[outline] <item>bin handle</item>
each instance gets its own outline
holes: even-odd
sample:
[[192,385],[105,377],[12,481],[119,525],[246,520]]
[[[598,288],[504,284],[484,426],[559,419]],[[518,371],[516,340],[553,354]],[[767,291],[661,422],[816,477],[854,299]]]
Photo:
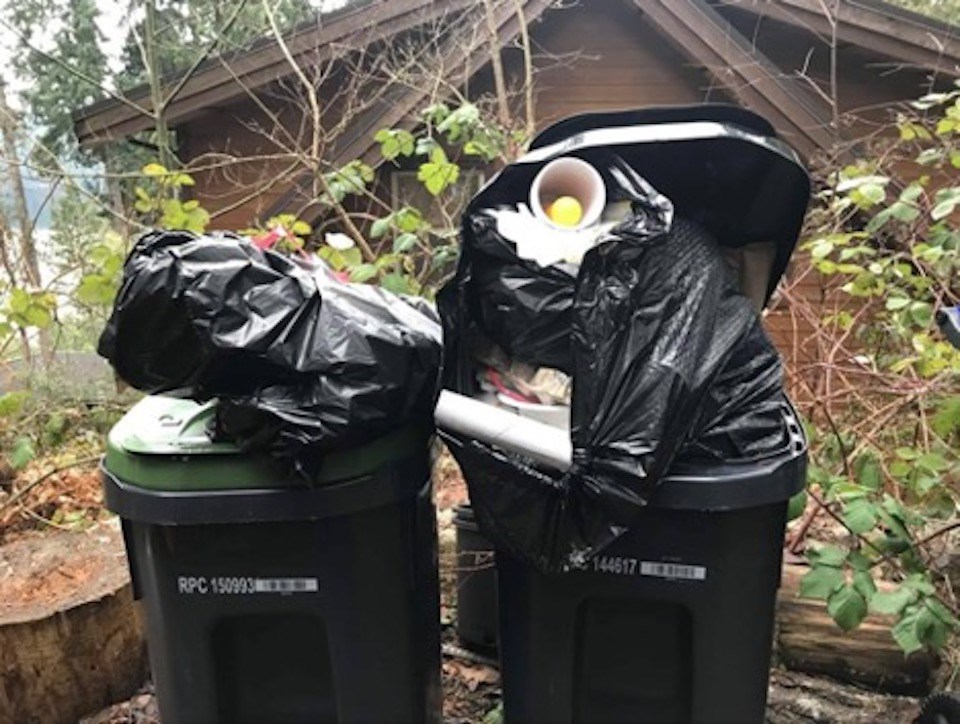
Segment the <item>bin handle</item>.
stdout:
[[184,434],[202,418],[208,417],[211,411],[217,406],[217,399],[212,399],[200,405],[184,420],[179,429],[177,438],[180,444],[186,446],[204,444],[208,445],[212,442],[210,438],[207,434],[189,436]]

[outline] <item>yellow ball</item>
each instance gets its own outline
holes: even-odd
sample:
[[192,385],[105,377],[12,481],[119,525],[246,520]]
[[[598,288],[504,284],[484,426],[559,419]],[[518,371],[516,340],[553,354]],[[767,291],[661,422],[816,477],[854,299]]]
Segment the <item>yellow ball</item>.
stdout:
[[566,227],[574,227],[578,225],[583,217],[583,209],[581,203],[573,197],[569,196],[561,196],[554,201],[547,209],[547,217],[556,224]]

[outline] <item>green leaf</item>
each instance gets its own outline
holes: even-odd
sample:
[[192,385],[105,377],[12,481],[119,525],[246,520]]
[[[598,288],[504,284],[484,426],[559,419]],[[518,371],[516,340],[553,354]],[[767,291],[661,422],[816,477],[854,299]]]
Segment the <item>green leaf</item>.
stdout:
[[382,129],[375,134],[374,139],[381,144],[381,153],[386,160],[394,160],[400,156],[410,156],[414,151],[414,137],[410,132],[402,129]]
[[941,486],[933,490],[922,499],[921,507],[921,511],[924,516],[942,520],[946,520],[952,517],[956,511],[956,502],[950,493],[945,487]]
[[371,224],[370,231],[371,238],[380,238],[386,234],[393,222],[393,213],[392,215],[378,219]]
[[363,263],[362,253],[358,247],[351,247],[351,248],[339,251],[345,265],[345,266],[354,267]]
[[805,511],[808,499],[807,492],[803,490],[790,498],[788,505],[787,521],[792,521],[800,517]]
[[417,231],[423,227],[424,223],[422,215],[420,211],[414,208],[408,206],[402,208],[396,212],[396,221],[398,226],[402,232],[412,233]]
[[9,309],[14,313],[19,314],[24,314],[30,308],[32,301],[31,296],[26,290],[19,288],[14,288],[11,292],[8,304]]
[[903,581],[902,585],[916,592],[930,596],[935,595],[936,589],[926,575],[922,573],[915,573],[910,575]]
[[394,239],[393,249],[394,253],[402,254],[411,251],[416,246],[417,238],[415,234],[409,233],[403,233]]
[[380,285],[385,289],[396,294],[406,294],[415,293],[414,286],[411,279],[406,275],[395,273],[384,275],[381,279]]
[[905,542],[910,542],[912,539],[905,525],[906,515],[897,501],[889,496],[885,496],[884,505],[877,509],[879,517],[887,527],[893,536]]
[[912,300],[906,297],[891,297],[886,300],[885,307],[888,311],[896,311],[905,308],[910,304]]
[[843,517],[844,521],[851,531],[858,534],[865,534],[874,528],[877,522],[878,516],[877,508],[876,504],[865,498],[859,498],[849,502],[844,506]]
[[14,443],[8,457],[8,461],[11,467],[15,470],[21,470],[37,456],[31,440],[27,437],[19,437]]
[[160,177],[168,174],[168,170],[162,165],[158,163],[149,163],[142,168],[142,173],[147,176],[154,177]]
[[920,640],[919,633],[917,625],[919,616],[917,611],[913,610],[906,613],[892,629],[891,633],[894,639],[907,656],[924,648]]
[[917,325],[923,327],[929,327],[933,320],[933,310],[932,305],[926,302],[913,302],[909,308],[910,316]]
[[857,572],[870,570],[873,564],[872,560],[858,550],[854,550],[849,553],[847,561],[852,568]]
[[30,392],[26,391],[16,391],[0,395],[0,417],[12,417],[20,414],[30,396]]
[[936,651],[941,650],[948,640],[950,628],[931,608],[930,599],[926,599],[918,614],[916,627],[919,640]]
[[859,570],[854,573],[853,580],[853,586],[867,601],[871,600],[872,596],[876,594],[877,588],[873,578],[869,571],[863,570]]
[[872,490],[878,490],[882,487],[883,481],[883,477],[880,462],[874,454],[870,453],[864,453],[858,457],[854,463],[854,474],[858,483],[865,488]]
[[839,547],[834,545],[823,545],[818,548],[808,551],[808,556],[815,565],[823,565],[837,567],[842,566],[846,559],[847,553]]
[[111,304],[115,297],[117,288],[114,280],[98,274],[91,274],[82,278],[75,292],[78,301],[91,306],[105,306]]
[[362,264],[350,270],[350,282],[361,283],[368,281],[373,278],[378,274],[378,268],[373,264]]
[[800,584],[800,593],[801,597],[825,600],[846,581],[843,569],[825,565],[816,565],[802,577]]
[[960,187],[940,188],[935,197],[936,204],[931,212],[931,218],[936,221],[943,219],[951,215],[958,204],[960,204]]
[[925,606],[938,618],[946,625],[952,628],[956,628],[960,626],[960,622],[954,615],[941,601],[934,597],[930,596],[924,599]]
[[845,631],[850,631],[856,629],[867,615],[867,603],[863,595],[851,585],[845,584],[831,594],[827,602],[827,609],[839,627]]
[[822,259],[830,255],[834,248],[833,242],[828,239],[817,239],[810,247],[810,254],[815,259]]
[[904,447],[900,447],[895,450],[895,454],[900,458],[908,461],[917,459],[921,453],[914,448]]
[[460,171],[459,167],[454,163],[450,162],[442,148],[438,146],[431,151],[429,161],[422,164],[418,171],[418,178],[433,196],[437,196],[446,188],[457,181]]
[[942,472],[948,468],[949,464],[942,454],[934,452],[927,452],[918,457],[915,462],[916,466],[930,472]]
[[890,463],[889,470],[892,475],[899,479],[905,478],[912,472],[912,468],[909,462],[902,460],[896,460]]
[[877,613],[888,615],[897,615],[908,605],[917,599],[918,593],[914,590],[912,590],[908,587],[900,586],[895,589],[888,591],[878,590],[870,599],[870,608]]

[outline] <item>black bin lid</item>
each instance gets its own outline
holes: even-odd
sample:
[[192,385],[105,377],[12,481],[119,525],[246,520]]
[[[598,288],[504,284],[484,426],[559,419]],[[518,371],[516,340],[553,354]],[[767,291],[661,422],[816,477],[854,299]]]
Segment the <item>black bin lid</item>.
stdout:
[[684,107],[656,108],[576,115],[556,123],[535,137],[529,153],[515,163],[538,165],[561,155],[588,155],[591,148],[610,146],[674,204],[677,214],[702,224],[725,248],[761,243],[774,245],[775,257],[767,284],[767,302],[785,271],[799,235],[810,194],[809,176],[795,151],[777,137],[772,125],[754,112],[728,105],[697,105]]

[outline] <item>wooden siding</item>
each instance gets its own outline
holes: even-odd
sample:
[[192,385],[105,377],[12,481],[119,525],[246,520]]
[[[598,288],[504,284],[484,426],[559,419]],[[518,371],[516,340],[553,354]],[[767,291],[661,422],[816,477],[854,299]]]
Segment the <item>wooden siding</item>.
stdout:
[[[547,14],[543,21],[532,29],[532,40],[543,49],[541,55],[552,54],[554,58],[540,58],[536,77],[537,97],[536,107],[538,124],[541,128],[561,118],[578,113],[652,106],[729,101],[729,95],[666,40],[636,8],[625,2],[604,0],[579,5]],[[507,51],[507,60],[515,65],[521,62],[520,50]]]

